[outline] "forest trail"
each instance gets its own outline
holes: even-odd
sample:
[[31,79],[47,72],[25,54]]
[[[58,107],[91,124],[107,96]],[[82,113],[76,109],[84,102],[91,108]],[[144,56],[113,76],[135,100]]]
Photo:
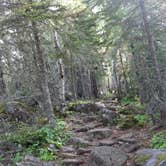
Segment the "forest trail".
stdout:
[[132,160],[135,153],[134,152],[142,147],[146,147],[146,144],[148,144],[149,136],[146,128],[140,129],[136,129],[122,130],[120,129],[116,126],[112,126],[104,124],[100,116],[90,112],[87,113],[76,113],[72,115],[68,118],[67,122],[69,125],[72,132],[72,136],[71,138],[65,146],[61,149],[59,153],[59,157],[64,161],[65,165],[83,166],[87,166],[90,156],[91,151],[96,147],[103,146],[109,146],[114,147],[125,153],[128,157],[127,163],[124,165],[128,166],[132,166]]

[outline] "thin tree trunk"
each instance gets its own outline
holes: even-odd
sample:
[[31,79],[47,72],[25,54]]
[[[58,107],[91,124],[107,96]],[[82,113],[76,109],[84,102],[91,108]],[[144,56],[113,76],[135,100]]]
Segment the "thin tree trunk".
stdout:
[[72,94],[75,100],[77,100],[77,93],[76,86],[77,82],[76,79],[75,70],[73,62],[74,60],[73,61],[73,56],[71,52],[70,53],[71,67],[70,66],[71,72],[70,70],[71,76],[71,80]]
[[61,105],[61,109],[60,107],[62,113],[66,112],[65,111],[66,106],[65,108],[66,104],[65,103],[65,73],[64,64],[62,58],[59,58],[58,62],[59,70],[59,77],[60,85],[59,92]]
[[7,97],[7,91],[5,82],[4,77],[2,63],[2,58],[0,54],[0,101],[1,101],[5,98]]
[[115,50],[115,53],[113,57],[112,64],[112,79],[114,91],[115,89],[117,92],[118,98],[121,98],[121,93],[120,82],[118,80],[117,72],[116,68],[117,60],[116,53],[117,55],[117,50]]
[[122,57],[121,51],[119,51],[120,61],[122,68],[122,73],[124,78],[125,90],[125,95],[129,94],[128,93],[129,88],[128,87],[127,77],[125,71]]

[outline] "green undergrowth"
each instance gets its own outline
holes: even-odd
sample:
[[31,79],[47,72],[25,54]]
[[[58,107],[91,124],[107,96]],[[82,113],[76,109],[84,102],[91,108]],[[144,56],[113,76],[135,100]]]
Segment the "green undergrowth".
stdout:
[[127,97],[125,97],[120,100],[120,104],[123,106],[130,106],[132,108],[137,109],[137,112],[139,110],[140,111],[144,109],[145,107],[142,105],[141,104],[138,98],[136,97],[131,98]]
[[151,140],[151,148],[160,149],[166,149],[166,131],[164,132],[165,131],[161,132],[160,132],[156,134],[154,134]]
[[138,99],[139,98],[132,98],[124,97],[120,102],[121,107],[118,111],[120,115],[120,118],[118,120],[118,126],[123,129],[127,129],[135,127],[135,128],[139,128],[144,127],[149,124],[150,120],[149,116],[144,113],[145,111],[145,110],[144,106],[141,105]]
[[15,133],[8,135],[7,142],[10,142],[16,144],[22,150],[16,154],[13,159],[16,162],[20,161],[26,154],[32,155],[38,157],[42,160],[46,160],[46,161],[50,160],[54,160],[56,157],[56,151],[64,145],[67,140],[68,140],[70,136],[67,130],[67,126],[65,122],[63,120],[59,119],[57,119],[56,122],[56,128],[54,129],[51,128],[47,125],[44,126],[40,128],[32,127],[22,126],[20,130]]

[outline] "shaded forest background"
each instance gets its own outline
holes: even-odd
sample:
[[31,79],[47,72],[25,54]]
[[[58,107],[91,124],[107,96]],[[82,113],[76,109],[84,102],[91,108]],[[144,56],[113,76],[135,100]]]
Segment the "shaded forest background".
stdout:
[[[162,0],[0,0],[0,127],[0,163],[6,166],[11,165],[24,166],[30,164],[37,166],[48,164],[48,161],[53,161],[50,166],[55,166],[55,162],[59,164],[86,166],[88,161],[93,162],[93,154],[97,149],[98,158],[112,157],[114,165],[123,165],[116,162],[126,163],[130,166],[133,160],[138,166],[147,161],[152,162],[156,165],[166,161],[166,153],[159,150],[166,148],[166,134],[165,130],[166,124],[166,2]],[[142,158],[133,157],[140,148],[152,148],[145,152],[152,157],[147,159],[144,153]],[[118,155],[113,157],[109,155],[115,154],[116,151]],[[99,146],[104,144],[104,149]],[[104,156],[108,151],[108,156]],[[69,153],[64,150],[68,149]]]
[[1,0],[0,9],[1,14],[0,19],[1,24],[0,27],[0,48],[1,52],[0,57],[0,89],[1,103],[6,102],[8,106],[8,112],[12,111],[11,102],[18,99],[25,98],[26,100],[31,99],[38,103],[42,113],[53,122],[53,107],[58,105],[62,112],[66,101],[97,98],[112,95],[119,100],[125,97],[134,98],[138,98],[142,104],[146,104],[149,114],[154,114],[157,110],[161,115],[161,119],[165,124],[166,117],[165,108],[166,80],[165,35],[166,31],[165,19],[166,3],[162,0],[151,0],[147,1],[141,0],[137,1],[123,0],[125,1],[115,0],[110,1],[104,0],[102,1],[94,0],[84,2],[78,1],[57,1],[53,0],[39,1],[31,1]]

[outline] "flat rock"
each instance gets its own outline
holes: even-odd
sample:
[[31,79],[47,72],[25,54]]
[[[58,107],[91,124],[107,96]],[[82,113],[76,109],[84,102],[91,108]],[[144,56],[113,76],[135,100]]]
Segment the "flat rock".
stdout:
[[116,142],[117,141],[109,140],[103,140],[99,141],[99,146],[111,146],[115,144]]
[[97,139],[101,139],[106,138],[110,136],[111,136],[112,132],[112,130],[107,128],[96,128],[98,129],[93,129],[88,131],[87,134],[89,137],[93,139],[93,138]]
[[140,147],[140,145],[138,144],[125,144],[122,146],[122,150],[123,150],[127,153],[131,153],[139,149]]
[[63,160],[63,165],[66,166],[81,166],[79,165],[84,163],[84,161],[83,160],[77,159],[65,159],[67,160]]
[[136,155],[134,161],[136,166],[141,166],[139,165],[144,166],[166,166],[166,165],[162,165],[166,163],[166,150],[149,149],[143,149],[138,151],[137,150]]
[[124,164],[126,164],[128,157],[126,154],[118,149],[108,146],[99,146],[101,147],[97,147],[92,150],[89,161],[88,166],[124,166]]
[[90,115],[92,116],[87,116],[83,118],[83,121],[86,122],[90,122],[94,121],[98,119],[98,116],[94,115]]
[[59,156],[63,158],[69,159],[73,159],[79,156],[75,155],[77,154],[69,153],[60,153],[60,155]]
[[84,138],[76,137],[72,137],[74,138],[70,138],[67,144],[70,144],[74,146],[81,147],[86,147],[91,145],[92,144],[88,141],[83,139]]
[[75,151],[75,149],[71,146],[63,146],[61,149],[61,151],[67,153],[71,153]]
[[97,123],[91,122],[93,123],[89,123],[88,125],[75,129],[75,132],[87,132],[87,131],[95,128],[103,125],[104,124],[97,122],[99,123],[95,122]]
[[91,151],[91,149],[82,148],[78,148],[77,150],[77,154],[81,155],[86,153],[90,153]]
[[119,141],[135,144],[133,143],[137,143],[137,141],[134,137],[133,139],[133,134],[131,133],[123,135],[116,140]]

